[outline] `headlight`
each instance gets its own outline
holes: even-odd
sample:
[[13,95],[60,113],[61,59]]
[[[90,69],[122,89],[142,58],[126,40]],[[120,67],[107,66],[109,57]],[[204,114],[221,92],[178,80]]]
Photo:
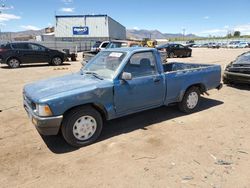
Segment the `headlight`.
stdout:
[[35,111],[38,116],[52,116],[52,113],[49,106],[45,104],[36,104],[36,110]]

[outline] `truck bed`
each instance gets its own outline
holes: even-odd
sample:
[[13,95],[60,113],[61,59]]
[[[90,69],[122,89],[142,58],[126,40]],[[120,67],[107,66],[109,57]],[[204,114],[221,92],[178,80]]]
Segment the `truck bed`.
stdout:
[[205,68],[213,65],[202,64],[198,64],[184,63],[175,62],[171,63],[163,64],[164,73],[165,72],[169,72],[178,71],[189,70],[196,69]]
[[194,85],[196,84],[204,88],[204,91],[219,87],[221,78],[221,67],[218,65],[204,64],[200,64],[182,63],[175,62],[171,63],[163,64],[163,66],[165,77],[165,81],[167,86],[166,89],[167,90],[166,95],[165,104],[167,105],[171,103],[180,102],[185,92],[190,85]]

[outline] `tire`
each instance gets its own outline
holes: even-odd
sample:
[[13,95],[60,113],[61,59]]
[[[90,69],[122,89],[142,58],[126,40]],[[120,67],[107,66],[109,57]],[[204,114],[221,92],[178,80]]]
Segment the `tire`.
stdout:
[[168,56],[170,57],[168,58],[174,58],[175,55],[174,52],[170,52]]
[[102,117],[101,117],[100,113],[90,106],[86,106],[84,107],[80,107],[72,110],[68,113],[65,116],[63,120],[61,129],[64,140],[65,139],[67,143],[74,147],[81,147],[94,143],[99,136],[102,130],[103,122]]
[[200,101],[200,91],[198,87],[192,87],[188,89],[185,93],[181,102],[178,104],[179,110],[185,113],[192,113],[196,111],[198,109]]
[[70,55],[71,61],[76,61],[76,55],[75,54],[72,54]]
[[19,68],[20,66],[20,61],[16,58],[10,58],[7,63],[10,68]]
[[53,57],[51,61],[51,64],[55,66],[58,66],[62,64],[63,62],[62,58],[61,58],[57,56],[55,57]]

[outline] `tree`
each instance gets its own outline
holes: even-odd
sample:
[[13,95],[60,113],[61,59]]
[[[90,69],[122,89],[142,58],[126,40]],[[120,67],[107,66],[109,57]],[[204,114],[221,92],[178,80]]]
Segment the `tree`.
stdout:
[[233,35],[229,32],[226,37],[229,38],[233,37],[231,36]]
[[241,35],[240,31],[235,31],[233,35],[235,37],[240,37],[240,33]]

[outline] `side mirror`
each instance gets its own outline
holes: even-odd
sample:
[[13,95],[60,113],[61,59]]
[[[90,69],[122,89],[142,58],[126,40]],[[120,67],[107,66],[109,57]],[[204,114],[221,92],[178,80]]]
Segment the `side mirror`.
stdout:
[[121,78],[123,80],[132,80],[132,74],[127,72],[123,72]]

